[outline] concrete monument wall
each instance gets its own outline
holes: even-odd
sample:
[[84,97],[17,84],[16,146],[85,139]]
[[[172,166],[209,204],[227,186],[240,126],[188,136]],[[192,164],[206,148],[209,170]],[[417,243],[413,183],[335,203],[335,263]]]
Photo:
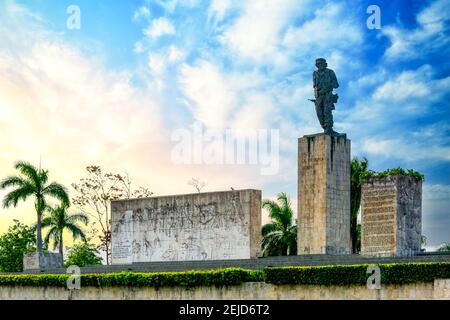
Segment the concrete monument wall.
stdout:
[[112,264],[126,264],[138,262],[200,260],[243,259],[260,257],[261,239],[261,190],[237,190],[233,191],[202,193],[115,201],[111,201],[112,223]]
[[422,182],[412,177],[402,176],[390,176],[388,177],[376,177],[370,178],[362,185],[361,218],[361,254],[373,256],[408,256],[416,254],[421,250],[421,234]]
[[334,136],[325,134],[317,134],[300,138],[298,142],[298,215],[298,254],[351,254],[350,225],[350,142],[345,135]]
[[323,286],[315,285],[275,285],[262,282],[248,282],[234,286],[220,286],[184,288],[185,287],[164,287],[160,288],[146,287],[105,287],[101,288],[81,286],[81,290],[70,290],[60,287],[5,286],[0,286],[0,300],[329,300],[344,299],[353,300],[357,299],[372,300],[418,300],[423,299],[432,300],[450,300],[450,279],[435,279],[434,281],[408,284],[388,285],[381,284],[381,290],[369,289],[364,285]]
[[43,252],[39,253],[37,252],[28,253],[24,254],[23,261],[23,266],[24,270],[39,270],[44,269],[61,268],[62,266],[61,261],[61,257],[59,253]]

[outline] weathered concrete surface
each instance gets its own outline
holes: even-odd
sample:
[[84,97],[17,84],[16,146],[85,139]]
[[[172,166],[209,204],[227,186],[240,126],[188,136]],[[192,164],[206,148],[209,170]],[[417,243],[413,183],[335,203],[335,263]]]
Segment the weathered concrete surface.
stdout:
[[43,253],[34,252],[32,253],[28,253],[24,254],[23,260],[23,264],[24,270],[44,270],[56,268],[60,268],[62,267],[60,254],[58,253],[43,252]]
[[376,177],[370,178],[362,185],[361,218],[361,254],[373,256],[407,256],[414,255],[420,252],[421,244],[421,232],[422,226],[421,221],[422,215],[421,211],[422,205],[422,182],[412,177],[404,176],[391,176],[387,177]]
[[332,136],[323,134],[300,137],[298,144],[298,217],[299,224],[298,231],[298,254],[351,254],[350,226],[350,152],[351,142],[344,136]]
[[199,287],[187,289],[180,287],[169,288],[165,287],[157,289],[153,288],[108,287],[104,288],[83,287],[79,290],[68,290],[64,288],[46,287],[24,287],[0,286],[0,300],[113,300],[247,300],[299,300],[310,299],[317,300],[340,299],[374,299],[389,300],[412,299],[441,299],[450,300],[450,279],[438,279],[433,282],[402,285],[381,285],[381,290],[371,290],[364,286],[359,285],[343,286],[288,285],[273,285],[261,282],[245,283],[239,286],[217,287]]
[[112,219],[112,264],[127,264],[135,262],[239,259],[255,258],[260,256],[261,244],[261,190],[237,190],[233,191],[203,193],[113,201],[111,205]]

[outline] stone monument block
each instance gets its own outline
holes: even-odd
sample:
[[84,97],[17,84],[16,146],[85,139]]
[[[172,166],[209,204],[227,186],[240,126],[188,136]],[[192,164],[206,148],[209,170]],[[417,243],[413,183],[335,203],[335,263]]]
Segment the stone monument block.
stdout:
[[395,175],[397,176],[379,177],[369,177],[362,187],[361,214],[361,254],[371,256],[410,256],[419,253],[421,248],[422,182],[414,177]]
[[31,252],[33,253],[28,253],[24,254],[23,261],[23,270],[41,270],[57,268],[62,268],[63,266],[61,263],[61,257],[59,253],[41,252],[42,253],[35,252]]
[[351,254],[350,226],[350,156],[351,144],[345,134],[337,135],[322,134],[308,135],[300,138],[298,142],[298,254]]
[[202,260],[243,259],[255,258],[261,255],[261,190],[235,190],[231,191],[201,193],[111,201],[112,223],[112,264],[128,264],[136,262]]

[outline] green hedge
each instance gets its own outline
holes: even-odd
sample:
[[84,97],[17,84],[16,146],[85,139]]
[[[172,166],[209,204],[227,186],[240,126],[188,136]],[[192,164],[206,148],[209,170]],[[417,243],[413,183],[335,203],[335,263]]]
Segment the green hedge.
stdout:
[[[116,286],[149,287],[169,287],[180,286],[184,287],[207,286],[227,286],[238,285],[244,282],[257,282],[264,281],[264,275],[262,270],[247,270],[239,268],[230,268],[204,271],[169,272],[147,273],[140,273],[126,272],[103,274],[81,274],[81,286],[107,287]],[[0,285],[31,286],[50,286],[65,287],[69,275],[65,274],[29,274],[25,275],[0,275]]]
[[[265,268],[265,282],[273,284],[297,284],[320,285],[345,285],[358,284],[365,285],[369,276],[367,272],[368,265],[340,265],[336,266],[300,267],[291,267]],[[430,282],[437,278],[450,278],[450,263],[403,263],[399,264],[380,264],[381,280],[381,284],[401,284],[419,282]]]
[[[81,274],[81,286],[107,287],[118,286],[145,287],[165,287],[228,286],[239,285],[245,282],[265,282],[273,284],[345,285],[357,284],[365,285],[369,276],[366,272],[368,265],[337,265],[339,266],[289,267],[270,267],[263,270],[249,270],[238,268],[219,269],[206,271],[169,272],[155,273],[139,273],[127,272],[103,274]],[[401,284],[419,282],[430,282],[437,278],[450,278],[450,263],[404,263],[400,264],[383,264],[379,265],[381,272],[381,284]],[[24,274],[22,275],[0,275],[0,286],[42,286],[65,287],[69,274]]]

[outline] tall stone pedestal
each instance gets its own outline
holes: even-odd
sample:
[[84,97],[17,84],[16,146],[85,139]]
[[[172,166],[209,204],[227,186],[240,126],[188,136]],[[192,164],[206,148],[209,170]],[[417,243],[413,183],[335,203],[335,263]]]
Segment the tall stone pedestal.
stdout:
[[298,145],[298,254],[351,254],[350,223],[350,167],[351,161],[350,156],[351,144],[345,134],[337,136],[322,134],[315,134],[299,138]]
[[421,248],[421,234],[422,182],[413,177],[397,175],[396,176],[378,177],[369,178],[362,186],[361,217],[361,254],[369,256],[410,256],[419,253]]

